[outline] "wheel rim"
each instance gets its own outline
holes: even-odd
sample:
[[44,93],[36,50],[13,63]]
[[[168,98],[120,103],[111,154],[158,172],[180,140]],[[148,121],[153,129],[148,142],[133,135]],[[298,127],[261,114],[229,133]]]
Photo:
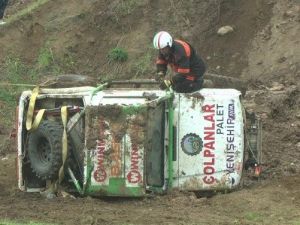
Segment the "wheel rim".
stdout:
[[48,165],[51,160],[51,149],[49,141],[45,138],[41,138],[39,141],[38,146],[38,157],[41,163],[46,165],[47,163]]

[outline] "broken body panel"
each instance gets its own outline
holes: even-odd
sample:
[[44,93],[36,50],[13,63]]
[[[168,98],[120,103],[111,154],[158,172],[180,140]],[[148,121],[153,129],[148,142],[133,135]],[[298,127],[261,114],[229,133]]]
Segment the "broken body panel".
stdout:
[[[37,110],[44,108],[49,109],[66,105],[81,110],[69,114],[69,128],[71,125],[72,117],[79,113],[85,112],[81,124],[84,137],[79,149],[71,151],[78,151],[82,156],[79,163],[82,167],[82,177],[73,173],[71,168],[67,168],[68,174],[65,179],[69,178],[80,194],[87,195],[112,196],[144,196],[148,191],[161,192],[174,188],[193,191],[214,190],[226,190],[235,188],[239,184],[242,174],[244,151],[244,129],[242,108],[240,100],[240,92],[232,89],[206,89],[190,94],[180,94],[158,90],[148,90],[108,89],[94,93],[95,87],[84,87],[80,88],[42,89],[37,97]],[[27,152],[26,139],[30,132],[26,131],[25,122],[31,91],[23,92],[19,102],[18,125],[18,180],[19,188],[24,191],[43,191],[46,187],[46,182],[34,177],[28,168]]]

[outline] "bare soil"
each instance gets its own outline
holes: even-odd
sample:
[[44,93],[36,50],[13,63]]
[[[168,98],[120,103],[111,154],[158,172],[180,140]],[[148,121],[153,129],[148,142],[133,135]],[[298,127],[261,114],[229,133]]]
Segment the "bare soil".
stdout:
[[[256,0],[184,1],[140,0],[134,6],[119,8],[125,1],[117,0],[109,1],[103,0],[82,2],[78,0],[53,0],[13,24],[0,28],[0,74],[4,69],[4,58],[10,54],[18,55],[29,65],[34,63],[42,47],[50,43],[55,58],[71,56],[76,64],[68,73],[85,74],[99,79],[111,70],[121,78],[135,77],[130,66],[151,47],[151,40],[155,32],[164,29],[191,42],[206,61],[209,72],[240,78],[248,83],[248,89],[244,101],[248,110],[255,111],[263,120],[263,172],[260,180],[248,179],[240,189],[231,193],[218,194],[210,198],[198,198],[192,193],[173,192],[163,196],[156,196],[140,199],[103,199],[63,196],[53,199],[46,199],[39,194],[23,193],[17,189],[14,144],[8,141],[11,129],[5,121],[10,120],[13,127],[13,115],[5,113],[5,104],[0,101],[0,221],[4,219],[18,220],[22,222],[37,221],[60,224],[247,224],[300,224],[300,131],[300,50],[299,46],[300,26],[300,3],[296,0]],[[130,56],[128,62],[121,64],[109,64],[106,57],[108,50],[117,46],[125,46]],[[8,8],[7,17],[11,15],[27,5],[12,1]],[[216,34],[218,28],[225,25],[230,25],[234,28],[233,32],[221,37]],[[1,74],[0,81],[7,78],[5,74]],[[154,66],[147,77],[155,70]]]

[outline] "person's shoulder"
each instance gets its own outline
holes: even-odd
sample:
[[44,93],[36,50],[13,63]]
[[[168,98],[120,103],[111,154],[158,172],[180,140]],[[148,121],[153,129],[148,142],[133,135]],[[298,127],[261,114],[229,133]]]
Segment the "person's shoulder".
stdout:
[[174,41],[174,46],[175,52],[176,52],[187,55],[189,56],[191,53],[191,45],[187,42],[184,40],[177,39],[175,40]]
[[176,50],[180,50],[180,51],[184,50],[184,44],[185,42],[181,40],[178,39],[174,40],[173,44],[174,42],[174,49]]

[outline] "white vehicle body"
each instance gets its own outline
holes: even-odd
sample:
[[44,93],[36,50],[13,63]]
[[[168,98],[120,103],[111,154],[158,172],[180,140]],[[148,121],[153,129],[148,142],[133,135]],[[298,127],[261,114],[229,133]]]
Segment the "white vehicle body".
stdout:
[[[68,129],[72,124],[72,116],[81,112],[85,111],[81,124],[82,132],[84,137],[80,151],[83,155],[82,160],[82,178],[76,177],[70,168],[65,172],[67,177],[73,182],[81,194],[119,196],[142,196],[149,192],[163,192],[172,188],[191,191],[204,191],[227,190],[235,189],[240,183],[245,161],[244,112],[241,101],[241,93],[234,89],[203,89],[197,92],[186,94],[174,93],[167,91],[148,89],[105,89],[95,93],[95,87],[81,87],[79,88],[41,89],[37,96],[35,110],[39,111],[43,108],[49,109],[68,105],[71,110],[78,109],[68,115]],[[20,189],[24,191],[43,191],[46,187],[46,180],[35,176],[34,172],[28,172],[30,167],[25,165],[32,163],[27,153],[31,149],[26,146],[25,140],[32,132],[26,130],[25,126],[29,103],[32,91],[25,91],[20,98],[18,109],[18,184]],[[60,120],[60,115],[56,116],[46,114],[43,120]]]

